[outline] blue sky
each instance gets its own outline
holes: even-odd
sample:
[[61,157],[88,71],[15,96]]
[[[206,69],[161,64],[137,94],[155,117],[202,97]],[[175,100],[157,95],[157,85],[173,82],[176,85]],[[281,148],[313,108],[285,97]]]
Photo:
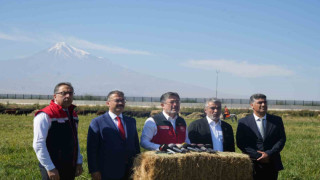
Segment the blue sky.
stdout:
[[52,46],[57,42],[63,41],[73,46],[87,51],[94,55],[104,57],[125,67],[154,76],[205,87],[215,90],[216,86],[216,70],[219,70],[218,97],[220,92],[240,97],[247,98],[252,94],[258,92],[265,93],[269,99],[312,100],[320,100],[320,80],[319,76],[320,66],[320,10],[320,1],[316,0],[250,1],[209,0],[195,1],[183,0],[171,1],[167,0],[105,1],[44,1],[0,0],[0,61],[25,57]]

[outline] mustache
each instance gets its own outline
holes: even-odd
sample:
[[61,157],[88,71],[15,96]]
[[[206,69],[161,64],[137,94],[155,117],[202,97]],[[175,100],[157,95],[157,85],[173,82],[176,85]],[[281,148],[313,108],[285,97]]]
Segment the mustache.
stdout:
[[116,107],[124,107],[124,105],[116,105]]

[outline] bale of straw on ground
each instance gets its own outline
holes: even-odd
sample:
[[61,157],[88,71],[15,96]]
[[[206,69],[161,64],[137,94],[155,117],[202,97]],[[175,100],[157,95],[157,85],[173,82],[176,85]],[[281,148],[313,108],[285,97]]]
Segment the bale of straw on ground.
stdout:
[[133,176],[134,180],[169,180],[173,179],[178,180],[206,180],[210,179],[219,180],[247,180],[252,179],[252,168],[250,158],[245,154],[226,152],[218,152],[217,154],[199,153],[194,152],[183,154],[158,154],[154,151],[149,151],[141,154],[135,159]]
[[194,112],[184,117],[187,119],[200,119],[204,117],[205,117],[205,116],[204,112]]

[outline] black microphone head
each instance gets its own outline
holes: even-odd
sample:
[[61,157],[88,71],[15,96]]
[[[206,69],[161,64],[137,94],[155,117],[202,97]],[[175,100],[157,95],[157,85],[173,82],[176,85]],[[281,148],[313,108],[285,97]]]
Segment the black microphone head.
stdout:
[[168,147],[169,148],[167,144],[162,144],[159,148],[160,151],[167,151]]

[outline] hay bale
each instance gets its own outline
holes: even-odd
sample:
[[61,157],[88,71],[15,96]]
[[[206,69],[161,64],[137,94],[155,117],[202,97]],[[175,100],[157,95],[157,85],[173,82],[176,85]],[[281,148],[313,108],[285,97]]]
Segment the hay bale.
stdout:
[[162,112],[162,110],[152,110],[150,114],[150,116],[152,116],[153,118],[153,116]]
[[203,112],[194,112],[184,117],[187,119],[200,119],[206,116],[205,115]]
[[133,176],[134,180],[166,180],[170,179],[183,180],[195,180],[193,179],[202,180],[212,179],[219,180],[237,180],[239,179],[246,180],[252,179],[252,167],[250,158],[245,154],[226,152],[218,152],[217,154],[201,153],[194,152],[183,154],[156,154],[155,151],[149,151],[141,154],[135,159],[134,166],[134,172]]
[[240,119],[252,114],[253,113],[240,113],[242,114],[238,114],[237,117]]

